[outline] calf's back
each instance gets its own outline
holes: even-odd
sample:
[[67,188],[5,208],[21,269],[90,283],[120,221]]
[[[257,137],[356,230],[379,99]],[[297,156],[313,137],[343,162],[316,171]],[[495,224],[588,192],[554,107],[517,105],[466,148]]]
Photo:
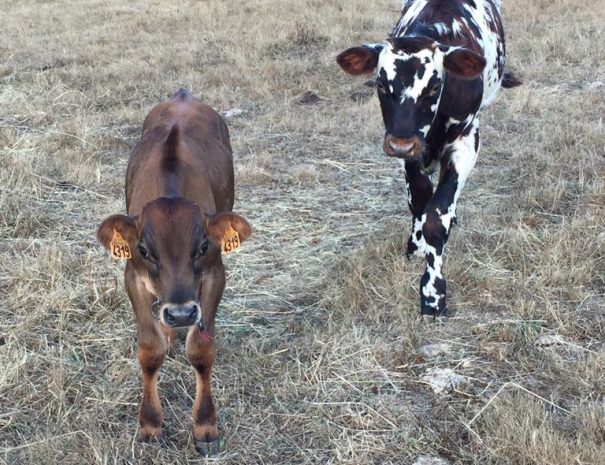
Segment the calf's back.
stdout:
[[145,205],[156,198],[177,196],[191,200],[205,212],[232,211],[234,197],[232,155],[227,127],[220,115],[210,107],[191,97],[187,92],[178,91],[173,98],[154,107],[145,120],[141,139],[130,156],[126,177],[126,203],[128,214],[134,216],[139,215]]

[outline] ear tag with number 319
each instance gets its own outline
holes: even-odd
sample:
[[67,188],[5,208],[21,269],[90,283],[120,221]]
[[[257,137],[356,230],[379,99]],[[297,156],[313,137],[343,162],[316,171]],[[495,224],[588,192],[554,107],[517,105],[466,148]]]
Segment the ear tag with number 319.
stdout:
[[132,257],[130,249],[128,243],[117,230],[114,229],[112,238],[109,245],[110,253],[114,259],[129,259]]
[[221,244],[221,249],[224,255],[236,251],[240,246],[240,240],[239,233],[235,230],[230,225],[228,230],[225,233],[222,239]]

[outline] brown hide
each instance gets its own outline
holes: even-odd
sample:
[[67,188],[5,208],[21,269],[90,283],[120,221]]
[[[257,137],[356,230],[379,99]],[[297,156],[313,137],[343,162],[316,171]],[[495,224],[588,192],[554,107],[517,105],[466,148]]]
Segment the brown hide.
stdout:
[[233,213],[234,187],[232,156],[227,127],[218,113],[194,98],[186,90],[179,90],[171,99],[154,107],[145,120],[141,139],[131,154],[127,170],[125,190],[128,215],[111,215],[98,228],[97,237],[117,258],[128,258],[125,270],[125,286],[135,314],[137,329],[137,354],[141,367],[143,383],[143,395],[139,413],[142,439],[161,437],[163,414],[157,387],[158,372],[175,335],[174,328],[187,328],[186,354],[196,373],[196,396],[193,408],[194,436],[198,450],[204,454],[218,453],[220,442],[210,384],[214,353],[215,314],[225,285],[225,274],[220,253],[237,249],[251,233],[251,227],[244,218]]
[[[141,140],[132,153],[129,162],[126,179],[126,200],[128,215],[133,216],[139,215],[145,204],[159,197],[168,197],[176,195],[193,201],[205,212],[232,211],[234,198],[233,165],[228,130],[222,118],[213,109],[188,95],[178,92],[173,98],[154,107],[145,120]],[[166,156],[164,143],[175,124],[179,131],[175,153],[176,157]]]

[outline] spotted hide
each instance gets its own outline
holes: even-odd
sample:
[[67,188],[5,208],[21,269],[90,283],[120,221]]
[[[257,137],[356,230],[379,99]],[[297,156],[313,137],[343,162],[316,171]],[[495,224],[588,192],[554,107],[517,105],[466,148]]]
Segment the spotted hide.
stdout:
[[[398,158],[404,168],[408,194],[408,202],[412,215],[412,231],[407,244],[406,256],[415,255],[426,258],[426,268],[421,280],[420,292],[421,314],[432,318],[447,314],[446,281],[443,272],[444,247],[455,219],[456,203],[463,187],[476,161],[479,149],[479,110],[493,101],[499,89],[513,87],[522,84],[513,74],[504,72],[505,58],[504,34],[500,16],[500,2],[495,0],[406,0],[403,5],[401,17],[387,40],[381,43],[353,47],[338,55],[337,62],[348,74],[357,75],[375,73],[377,91],[385,127],[384,150],[388,156]],[[438,165],[440,169],[439,181],[435,188],[428,175]]]

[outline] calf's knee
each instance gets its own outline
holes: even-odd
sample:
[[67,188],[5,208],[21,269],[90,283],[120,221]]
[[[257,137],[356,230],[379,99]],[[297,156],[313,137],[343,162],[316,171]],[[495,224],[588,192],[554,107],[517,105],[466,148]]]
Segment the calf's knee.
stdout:
[[428,213],[422,227],[422,234],[427,245],[434,247],[439,255],[442,253],[446,240],[447,242],[448,233],[441,220],[438,214],[434,213]]

